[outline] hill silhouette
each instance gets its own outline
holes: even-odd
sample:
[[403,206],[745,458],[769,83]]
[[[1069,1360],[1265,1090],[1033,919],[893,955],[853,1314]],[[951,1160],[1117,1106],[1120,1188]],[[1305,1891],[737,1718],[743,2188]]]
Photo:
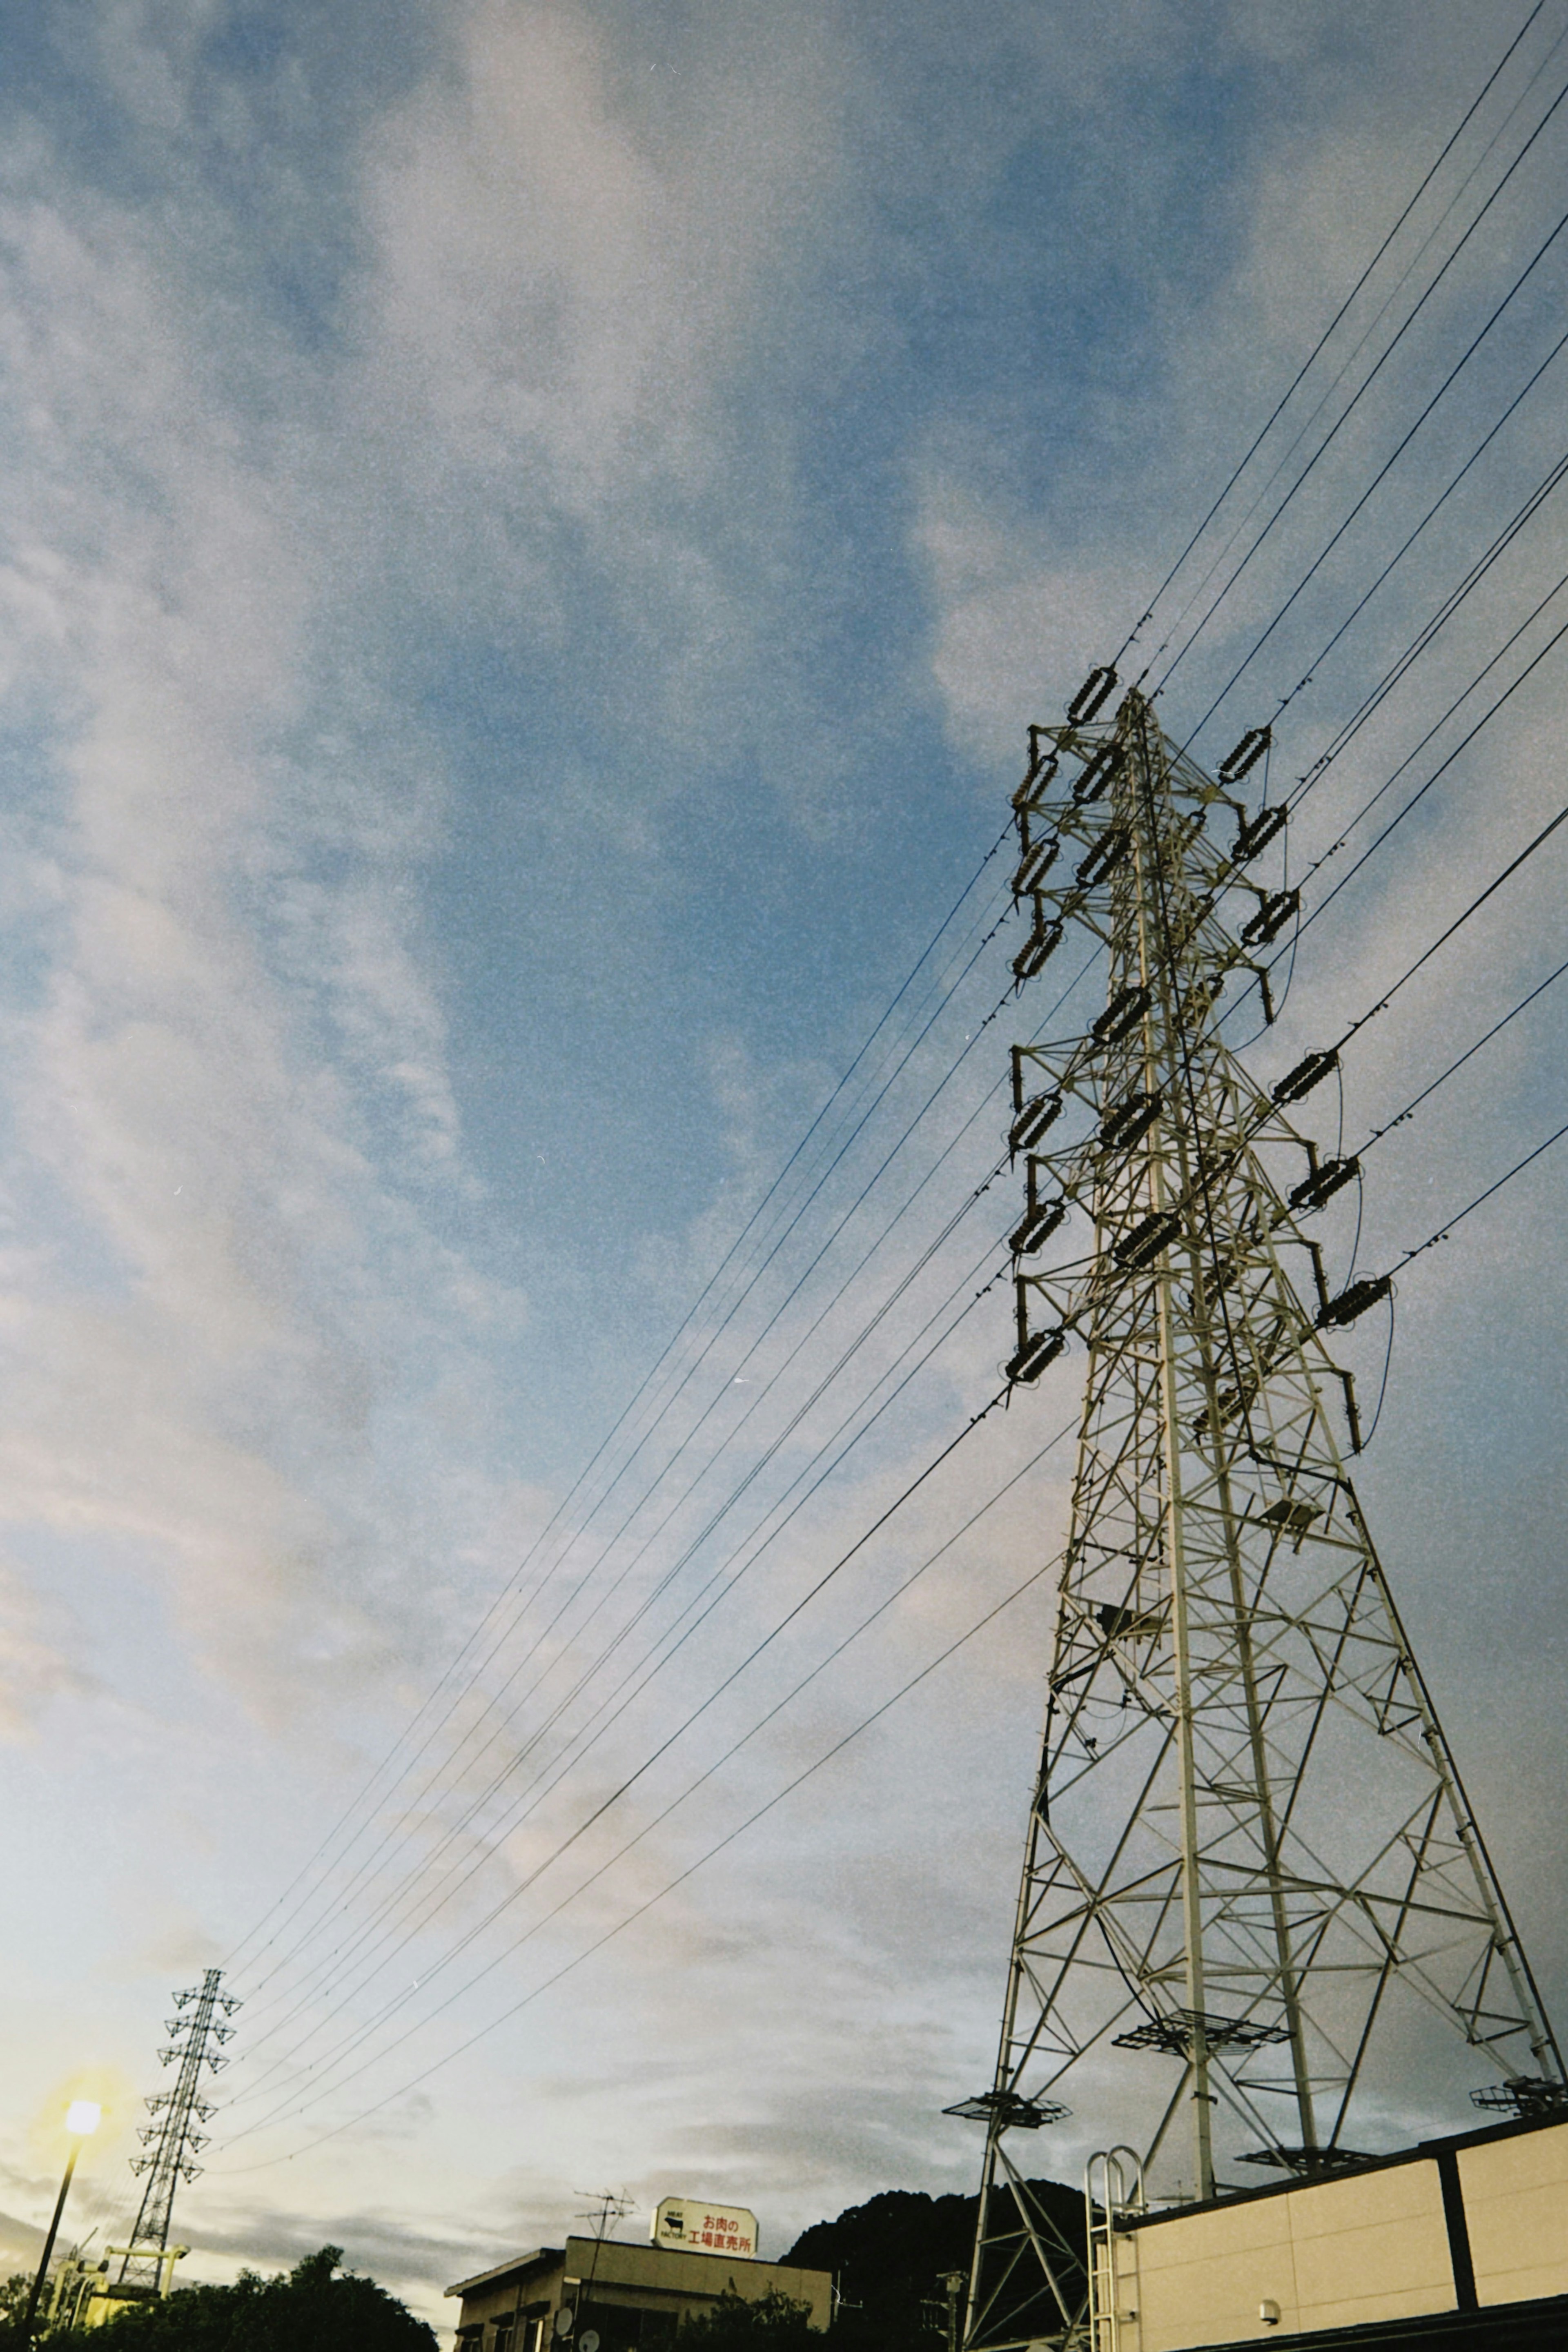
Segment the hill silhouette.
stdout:
[[[922,2345],[933,2352],[944,2341],[946,2304],[939,2281],[946,2272],[969,2271],[978,2210],[978,2197],[889,2189],[805,2231],[782,2260],[834,2273],[839,2304],[832,2336],[838,2352],[910,2352]],[[1081,2191],[1043,2179],[1027,2184],[1076,2253],[1072,2284],[1080,2290],[1083,2280],[1084,2206]],[[1037,2333],[1056,2333],[1061,2325],[1054,2308],[1042,2306],[1037,2315]]]

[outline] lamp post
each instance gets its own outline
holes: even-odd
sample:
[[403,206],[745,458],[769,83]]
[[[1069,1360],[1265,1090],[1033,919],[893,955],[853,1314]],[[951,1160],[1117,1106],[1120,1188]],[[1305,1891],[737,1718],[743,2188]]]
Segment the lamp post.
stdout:
[[80,2100],[72,2102],[67,2111],[66,2128],[71,2142],[55,2209],[29,2297],[22,2326],[23,2345],[30,2344],[37,2306],[51,2258],[66,2200],[83,2140],[97,2129],[102,2111],[97,2103]]

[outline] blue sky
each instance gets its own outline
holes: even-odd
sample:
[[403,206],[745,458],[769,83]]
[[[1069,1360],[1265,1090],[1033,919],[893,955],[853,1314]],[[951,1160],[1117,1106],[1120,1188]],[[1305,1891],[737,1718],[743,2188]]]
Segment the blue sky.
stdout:
[[[1050,717],[1128,629],[1526,12],[1275,0],[933,8],[480,5],[228,8],[217,0],[13,13],[0,87],[5,729],[5,1826],[12,1885],[47,1889],[8,1956],[12,2077],[0,2210],[17,2259],[43,2216],[58,2086],[79,2069],[119,2085],[81,2211],[116,2196],[167,1996],[266,1916],[592,1456],[999,833],[1028,720]],[[183,2208],[192,2267],[279,2260],[337,2239],[421,2303],[517,2241],[557,2231],[601,2180],[645,2204],[687,2187],[761,2211],[769,2252],[798,2227],[881,2186],[967,2186],[975,2151],[937,2112],[985,2077],[1048,1611],[1038,1592],[845,1760],[466,2055],[406,2092],[401,2051],[307,2119],[297,2106],[242,2143],[222,2131]],[[1561,1171],[1549,1160],[1403,1286],[1385,1413],[1364,1483],[1418,1642],[1544,1974],[1560,1950]],[[1305,942],[1280,1031],[1256,1050],[1267,1073],[1356,1014],[1553,807],[1560,675],[1549,661]],[[1063,1456],[579,1906],[608,1928],[1016,1581],[1059,1528]],[[1556,218],[1561,118],[1162,702],[1184,734]],[[1562,331],[1555,248],[1196,745],[1214,761],[1268,711]],[[1549,997],[1371,1158],[1363,1263],[1384,1264],[1557,1122],[1562,1009]],[[780,1539],[674,1675],[692,1702],[989,1391],[1006,1328],[998,1291]],[[1553,458],[1550,376],[1292,707],[1278,756],[1297,774]],[[1559,960],[1561,886],[1545,856],[1443,969],[1370,1032],[1347,1078],[1347,1135],[1376,1123]],[[1562,568],[1550,506],[1308,808],[1291,854],[1310,864]],[[1072,1410],[1066,1368],[1032,1434],[1016,1415],[762,1673],[816,1661]],[[806,1234],[847,1210],[877,1161],[874,1123],[712,1360],[726,1391],[696,1460],[809,1321]],[[866,1280],[931,1236],[993,1153],[1005,1028],[993,1025],[906,1160],[910,1186],[953,1145]],[[489,1929],[497,1968],[416,2047],[441,2060],[579,1948],[556,1926],[514,1954]],[[896,1132],[996,1002],[1006,960],[997,940],[878,1114]],[[456,1848],[474,1868],[465,1922],[527,1876],[532,1834],[480,1812]],[[1551,4],[1461,165],[1553,90],[1563,10]],[[620,1720],[558,1805],[578,1804],[668,1721],[671,1684]],[[623,1589],[668,1562],[773,1405],[734,1440]],[[936,1302],[917,1286],[863,1357],[879,1374]],[[370,2014],[374,1992],[305,2012],[319,2048]],[[411,1853],[447,1833],[450,1790],[397,1832]],[[237,2044],[235,2129],[266,2107]],[[848,1268],[862,1228],[847,1224],[820,1278]],[[307,2139],[387,2096],[316,2155]]]

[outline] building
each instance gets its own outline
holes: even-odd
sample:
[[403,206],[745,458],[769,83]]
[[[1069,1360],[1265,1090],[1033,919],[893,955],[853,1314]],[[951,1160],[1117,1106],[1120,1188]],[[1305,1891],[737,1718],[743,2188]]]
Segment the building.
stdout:
[[460,2299],[457,2352],[639,2352],[671,2343],[680,2322],[710,2309],[727,2291],[754,2302],[773,2290],[808,2306],[812,2326],[826,2330],[831,2315],[832,2281],[828,2273],[688,2249],[568,2236],[563,2248],[540,2248],[454,2285],[446,2293]]
[[1568,2343],[1568,2121],[1545,2116],[1511,2121],[1377,2158],[1350,2161],[1335,2176],[1273,2184],[1207,2203],[1144,2215],[1124,2208],[1095,2233],[1095,2352],[1178,2352],[1270,2343],[1280,2352],[1390,2352],[1405,2346],[1438,2352],[1539,2352]]

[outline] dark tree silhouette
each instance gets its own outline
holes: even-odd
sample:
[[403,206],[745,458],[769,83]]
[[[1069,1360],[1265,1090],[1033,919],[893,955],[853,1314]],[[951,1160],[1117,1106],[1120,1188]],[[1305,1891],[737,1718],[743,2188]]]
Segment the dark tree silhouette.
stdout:
[[291,2273],[267,2278],[247,2271],[231,2286],[195,2286],[129,2308],[113,2321],[113,2344],[136,2352],[437,2352],[435,2332],[371,2279],[336,2274],[342,2250],[329,2246],[304,2259]]

